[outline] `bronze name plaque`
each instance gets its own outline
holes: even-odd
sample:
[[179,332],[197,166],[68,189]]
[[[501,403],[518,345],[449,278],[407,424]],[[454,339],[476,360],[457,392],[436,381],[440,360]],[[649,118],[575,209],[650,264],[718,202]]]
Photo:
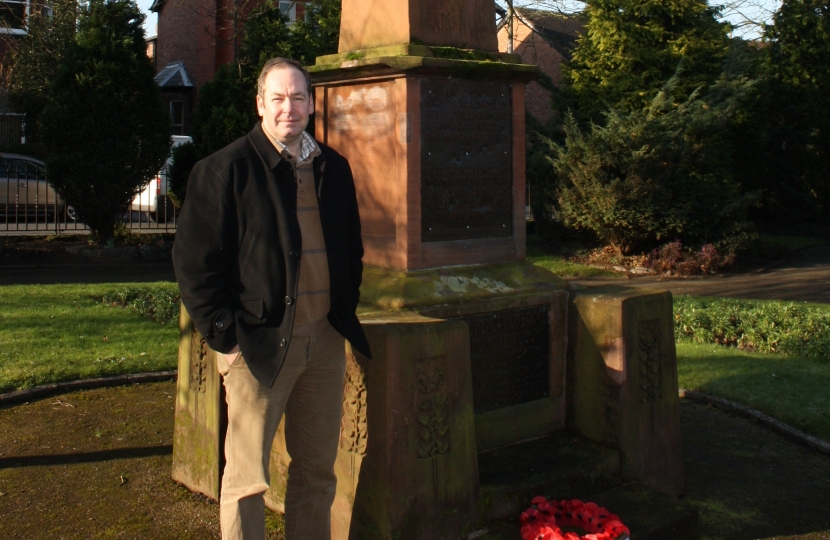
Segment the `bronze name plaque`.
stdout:
[[548,305],[456,317],[468,323],[469,328],[474,404],[474,409],[477,414],[539,399],[549,396],[549,369],[550,347],[548,313]]
[[508,83],[476,80],[423,78],[421,82],[421,182],[422,242],[428,242],[513,236],[512,211],[513,205],[512,180],[511,89]]

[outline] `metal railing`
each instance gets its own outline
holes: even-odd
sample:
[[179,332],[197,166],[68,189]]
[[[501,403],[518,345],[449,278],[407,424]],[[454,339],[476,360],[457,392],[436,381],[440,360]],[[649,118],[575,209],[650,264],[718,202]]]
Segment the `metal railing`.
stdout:
[[[46,174],[10,171],[4,172],[0,171],[0,235],[7,236],[22,234],[60,234],[66,232],[78,232],[89,231],[88,227],[76,217],[73,207],[59,197],[49,183]],[[168,196],[167,190],[168,184],[165,172],[161,174],[149,182],[133,200],[129,211],[122,216],[122,221],[127,228],[136,233],[175,232],[179,212]]]

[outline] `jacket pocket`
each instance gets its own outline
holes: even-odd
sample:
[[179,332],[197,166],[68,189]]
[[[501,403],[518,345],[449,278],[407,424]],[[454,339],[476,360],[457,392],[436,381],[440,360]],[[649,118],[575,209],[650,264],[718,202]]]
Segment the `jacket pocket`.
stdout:
[[258,318],[262,318],[264,314],[264,302],[262,298],[253,298],[249,299],[239,299],[245,311],[257,317]]

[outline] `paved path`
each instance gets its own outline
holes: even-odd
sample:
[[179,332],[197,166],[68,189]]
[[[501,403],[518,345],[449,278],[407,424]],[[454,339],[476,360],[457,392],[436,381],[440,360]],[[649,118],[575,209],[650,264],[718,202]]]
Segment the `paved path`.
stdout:
[[599,286],[612,284],[655,289],[669,290],[674,294],[686,294],[700,296],[714,296],[755,299],[773,299],[830,303],[830,245],[820,245],[800,250],[781,263],[761,272],[754,273],[682,278],[663,278],[655,276],[638,277],[630,279],[622,278],[568,278],[569,283],[577,287]]
[[[685,278],[663,278],[655,276],[637,277],[629,279],[623,277],[601,278],[566,278],[575,288],[608,285],[621,285],[666,290],[670,290],[675,294],[761,299],[773,299],[830,303],[830,244],[801,249],[783,262],[761,272],[712,276],[696,276]],[[81,264],[74,261],[70,264],[48,261],[52,264],[0,264],[0,285],[22,284],[175,281],[172,263],[139,262],[98,264],[92,263]]]

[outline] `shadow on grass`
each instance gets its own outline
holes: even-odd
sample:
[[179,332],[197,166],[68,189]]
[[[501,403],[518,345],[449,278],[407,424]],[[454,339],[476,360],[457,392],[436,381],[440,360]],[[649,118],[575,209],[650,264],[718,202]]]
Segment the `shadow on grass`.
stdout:
[[830,361],[753,353],[711,344],[677,343],[679,384],[683,388],[702,391],[751,407],[830,443],[830,416],[827,412],[827,405],[830,401]]
[[158,445],[160,446],[124,448],[110,450],[54,455],[14,456],[0,458],[0,469],[20,467],[61,465],[77,463],[86,463],[108,461],[119,459],[139,458],[172,454],[173,449],[172,445]]

